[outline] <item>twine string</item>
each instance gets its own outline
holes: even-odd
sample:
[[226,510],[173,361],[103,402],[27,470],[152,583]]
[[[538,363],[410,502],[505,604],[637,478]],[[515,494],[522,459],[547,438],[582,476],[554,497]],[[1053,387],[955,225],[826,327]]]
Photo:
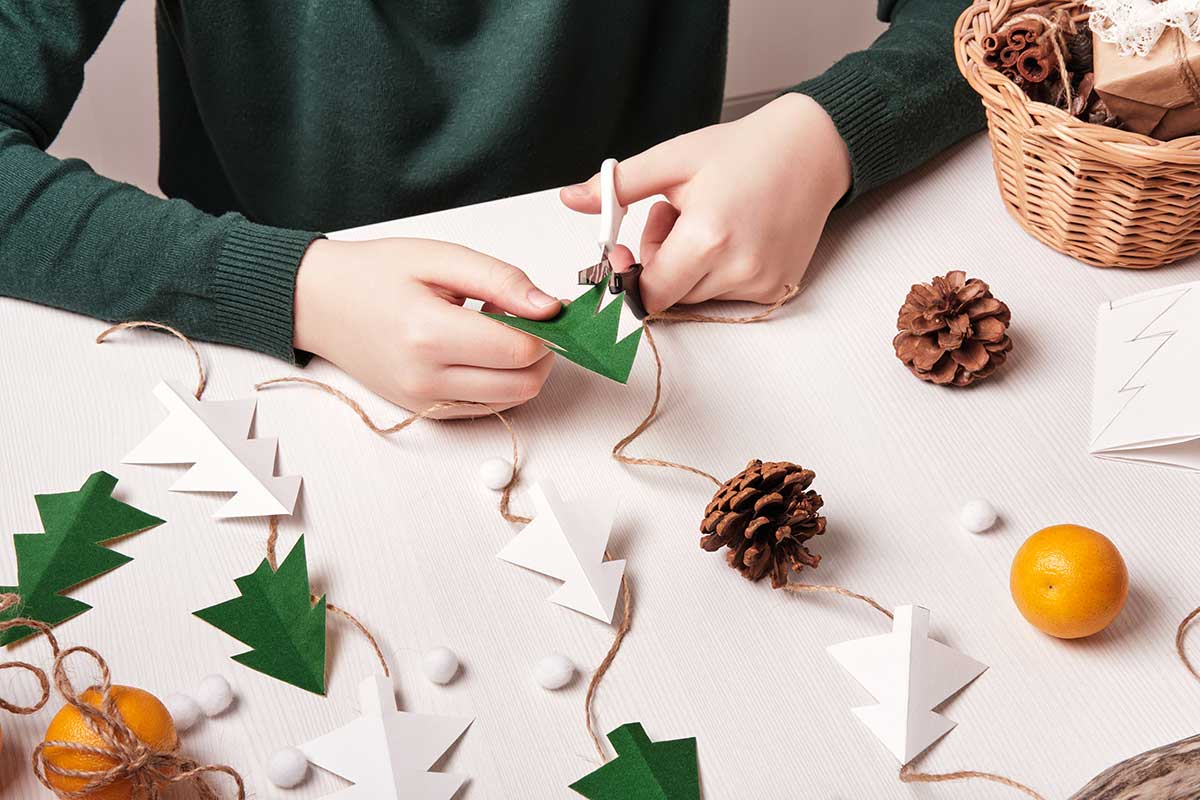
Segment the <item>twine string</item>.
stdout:
[[207,377],[198,351],[194,344],[185,334],[174,328],[164,324],[148,321],[130,321],[117,324],[110,327],[98,334],[95,340],[96,345],[103,343],[110,334],[123,330],[143,327],[161,330],[171,334],[183,342],[190,352],[193,358],[197,372],[197,384],[194,394],[196,400],[200,399],[206,387]]
[[[218,796],[204,779],[207,774],[222,773],[236,784],[238,800],[245,799],[244,782],[237,771],[227,765],[204,765],[179,755],[177,739],[171,751],[158,751],[151,748],[132,731],[121,714],[112,691],[111,674],[103,657],[93,649],[79,646],[61,650],[49,626],[37,620],[20,617],[0,622],[0,631],[21,627],[32,628],[45,636],[54,657],[52,669],[53,686],[66,703],[78,711],[87,727],[102,744],[94,745],[79,742],[51,740],[38,743],[31,756],[33,774],[44,787],[63,800],[86,800],[101,790],[121,782],[128,782],[133,799],[158,800],[162,785],[188,783],[202,800],[217,800]],[[72,684],[65,664],[66,660],[77,653],[87,655],[98,667],[101,681],[90,689],[101,696],[99,707],[87,702]],[[42,690],[39,700],[30,706],[20,706],[0,700],[0,707],[15,714],[28,715],[38,712],[49,701],[51,681],[40,668],[23,662],[8,662],[0,667],[26,669],[37,677]],[[81,754],[114,766],[79,769],[58,766],[46,752]],[[0,613],[20,605],[21,599],[17,594],[0,594]],[[78,788],[69,790],[54,786],[48,775],[80,781]]]
[[1190,659],[1186,651],[1184,642],[1187,630],[1192,621],[1200,614],[1200,606],[1185,616],[1179,624],[1177,630],[1175,640],[1176,653],[1188,671],[1196,680],[1200,681],[1200,673]]
[[1023,793],[1034,800],[1047,800],[1044,796],[1027,786],[1004,776],[985,772],[970,770],[957,771],[946,773],[927,773],[916,771],[910,763],[901,767],[899,771],[899,780],[904,783],[938,783],[972,779],[984,780],[1002,785]]

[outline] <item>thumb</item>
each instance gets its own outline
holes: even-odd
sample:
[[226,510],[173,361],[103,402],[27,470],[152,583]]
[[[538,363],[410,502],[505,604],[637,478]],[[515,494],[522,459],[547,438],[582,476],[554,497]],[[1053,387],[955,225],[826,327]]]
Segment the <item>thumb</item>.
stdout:
[[477,259],[458,260],[454,259],[443,265],[432,282],[461,296],[481,300],[493,308],[498,308],[515,315],[532,319],[546,319],[554,316],[561,308],[561,302],[536,287],[526,273],[514,266],[498,260],[487,258],[485,264]]
[[[656,194],[665,193],[688,180],[693,172],[695,141],[693,134],[686,134],[664,142],[619,163],[615,171],[615,186],[618,203],[626,206]],[[560,190],[560,200],[568,207],[578,212],[595,214],[601,211],[600,176],[597,172],[586,182],[565,187]]]

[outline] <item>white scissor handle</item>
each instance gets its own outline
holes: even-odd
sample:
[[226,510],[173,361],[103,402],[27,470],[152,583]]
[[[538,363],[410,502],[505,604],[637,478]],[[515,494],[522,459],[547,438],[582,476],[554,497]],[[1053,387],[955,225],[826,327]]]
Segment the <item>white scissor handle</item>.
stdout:
[[616,246],[621,225],[627,210],[625,206],[619,205],[616,194],[615,185],[615,170],[618,163],[616,159],[609,158],[603,161],[600,171],[600,193],[601,201],[600,228],[598,236],[599,243],[604,249],[606,253]]

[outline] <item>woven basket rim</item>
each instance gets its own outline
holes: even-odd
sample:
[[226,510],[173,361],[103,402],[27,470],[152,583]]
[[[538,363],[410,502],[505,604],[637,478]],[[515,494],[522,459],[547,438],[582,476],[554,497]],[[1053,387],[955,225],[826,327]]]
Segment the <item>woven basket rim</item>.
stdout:
[[1043,0],[977,0],[959,16],[955,29],[955,54],[959,70],[981,99],[1003,105],[1009,105],[1007,98],[1000,95],[996,87],[1008,84],[1028,115],[1034,119],[1033,128],[1064,129],[1061,133],[1072,139],[1087,141],[1089,145],[1102,150],[1169,162],[1174,161],[1191,164],[1200,164],[1200,133],[1169,140],[1161,140],[1135,132],[1100,125],[1080,120],[1054,105],[1030,99],[1021,88],[997,70],[986,65],[972,53],[970,45],[977,44],[974,20],[982,14],[989,14],[992,20],[1005,20],[1034,6],[1069,7],[1080,9],[1079,18],[1087,18],[1079,0],[1060,0],[1048,3]]

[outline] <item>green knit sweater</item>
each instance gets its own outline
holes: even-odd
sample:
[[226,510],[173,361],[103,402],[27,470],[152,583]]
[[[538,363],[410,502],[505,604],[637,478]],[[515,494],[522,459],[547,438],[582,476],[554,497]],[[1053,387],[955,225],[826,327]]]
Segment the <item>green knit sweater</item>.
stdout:
[[[107,32],[122,0],[0,0],[0,293],[111,320],[148,319],[170,324],[197,338],[252,348],[293,360],[293,293],[298,261],[318,233],[583,180],[608,156],[625,157],[665,139],[715,121],[721,107],[729,0],[479,0],[469,3],[432,0],[157,0],[161,143],[160,182],[167,201],[96,174],[81,160],[58,160],[46,154],[81,89],[85,64]],[[951,30],[963,0],[880,0],[879,13],[892,27],[868,50],[850,55],[820,77],[794,87],[822,103],[848,143],[854,167],[854,196],[904,172],[983,124],[980,107],[953,64]]]

